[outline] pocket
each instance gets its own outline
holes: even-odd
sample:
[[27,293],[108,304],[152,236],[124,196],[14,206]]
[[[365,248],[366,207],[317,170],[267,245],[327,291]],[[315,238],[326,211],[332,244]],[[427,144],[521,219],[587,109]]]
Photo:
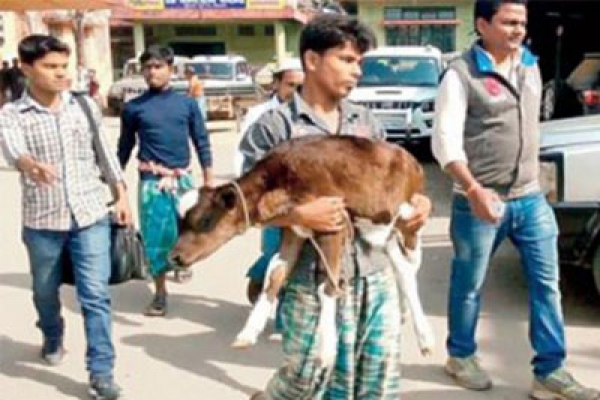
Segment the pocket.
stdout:
[[455,213],[453,212],[464,214],[472,214],[472,212],[470,204],[468,200],[464,195],[459,195],[457,194],[453,196],[452,205],[452,212]]
[[93,162],[95,159],[93,136],[92,132],[88,129],[88,122],[85,120],[75,119],[76,124],[72,130],[73,137],[72,138],[72,143],[74,147],[75,154],[77,159],[85,162],[86,161]]

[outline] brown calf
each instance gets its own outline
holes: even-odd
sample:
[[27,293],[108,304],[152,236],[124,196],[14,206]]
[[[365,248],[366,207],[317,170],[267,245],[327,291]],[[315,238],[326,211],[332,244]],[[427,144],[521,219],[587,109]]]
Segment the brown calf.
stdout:
[[[381,228],[374,245],[385,247],[391,236],[397,233],[404,251],[417,248],[417,235],[406,228],[405,221],[400,215],[403,205],[407,206],[414,194],[422,192],[424,184],[423,170],[410,154],[398,146],[366,138],[346,136],[310,137],[291,140],[279,145],[249,171],[234,182],[215,188],[200,188],[198,202],[185,213],[179,239],[171,254],[172,262],[185,267],[210,255],[232,238],[254,225],[267,224],[273,219],[286,214],[296,206],[323,196],[338,196],[344,199],[347,213],[352,224],[338,233],[314,233],[314,240],[324,259],[318,264],[327,271],[324,294],[330,299],[338,294],[341,274],[343,244],[354,234],[354,227],[360,235],[370,235],[364,224]],[[305,240],[311,233],[296,227],[284,228],[279,260],[286,268],[269,268],[265,289],[268,300],[273,302],[293,265]],[[251,344],[238,336],[237,345],[243,346]]]

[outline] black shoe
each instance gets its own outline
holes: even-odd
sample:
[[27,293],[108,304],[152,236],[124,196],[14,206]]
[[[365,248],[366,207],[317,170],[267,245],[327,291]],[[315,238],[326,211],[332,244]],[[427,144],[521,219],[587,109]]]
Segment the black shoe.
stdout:
[[48,364],[52,366],[56,366],[60,364],[64,358],[65,352],[63,345],[63,340],[61,336],[60,338],[56,339],[49,339],[45,338],[43,344],[41,352],[41,356],[44,361]]
[[121,393],[121,389],[114,381],[111,377],[95,377],[90,379],[89,393],[92,398],[96,400],[114,400],[120,397]]

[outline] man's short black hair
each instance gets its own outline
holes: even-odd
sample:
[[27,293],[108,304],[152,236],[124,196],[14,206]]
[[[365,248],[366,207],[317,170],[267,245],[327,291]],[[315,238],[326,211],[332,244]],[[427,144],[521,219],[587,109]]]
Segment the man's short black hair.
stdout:
[[45,57],[48,53],[56,52],[65,54],[68,56],[70,52],[69,46],[55,37],[48,35],[35,34],[26,37],[19,43],[18,50],[19,57],[22,63],[30,65],[34,64],[38,60]]
[[372,30],[366,25],[359,21],[355,18],[344,15],[332,14],[322,14],[311,20],[304,28],[301,33],[300,40],[300,55],[303,66],[304,64],[304,56],[307,51],[311,50],[319,54],[323,54],[330,49],[342,46],[347,42],[354,43],[360,52],[364,53],[372,48],[376,47],[376,38]]
[[519,4],[527,6],[528,0],[477,0],[474,7],[474,20],[475,30],[478,31],[476,26],[478,18],[482,18],[489,22],[490,22],[499,9],[503,4]]
[[150,60],[156,60],[165,62],[168,66],[173,65],[174,61],[174,51],[170,47],[158,45],[152,45],[147,48],[142,54],[139,59],[140,64],[144,64]]

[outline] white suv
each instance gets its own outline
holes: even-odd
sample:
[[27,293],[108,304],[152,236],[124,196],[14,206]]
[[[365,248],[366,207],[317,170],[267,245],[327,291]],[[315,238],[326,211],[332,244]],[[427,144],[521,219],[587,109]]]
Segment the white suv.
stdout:
[[362,66],[362,76],[357,86],[350,95],[350,100],[363,105],[371,110],[387,133],[387,140],[405,142],[418,142],[430,137],[433,123],[434,102],[439,84],[439,79],[442,69],[442,55],[439,49],[431,46],[400,46],[398,47],[382,47],[365,54]]

